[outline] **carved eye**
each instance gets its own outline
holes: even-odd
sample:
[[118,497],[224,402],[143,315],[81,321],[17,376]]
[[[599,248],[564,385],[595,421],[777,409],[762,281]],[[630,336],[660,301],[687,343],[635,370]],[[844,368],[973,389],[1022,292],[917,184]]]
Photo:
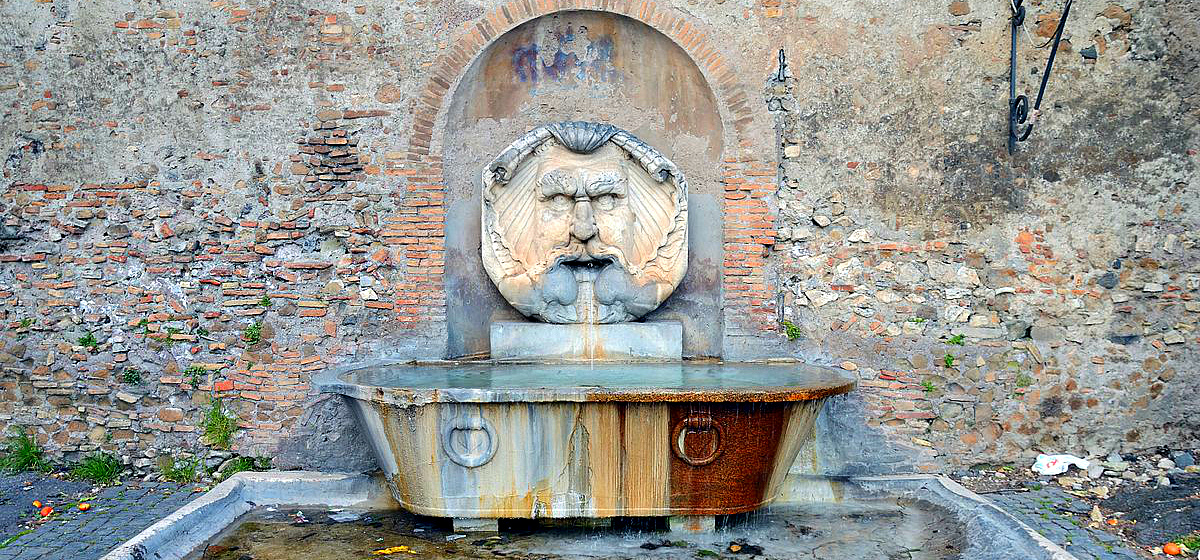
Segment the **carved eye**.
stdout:
[[616,204],[616,196],[612,194],[604,194],[594,199],[597,208],[601,210],[612,210]]
[[566,210],[571,208],[573,199],[567,195],[559,193],[550,198],[550,203],[551,207],[557,210]]

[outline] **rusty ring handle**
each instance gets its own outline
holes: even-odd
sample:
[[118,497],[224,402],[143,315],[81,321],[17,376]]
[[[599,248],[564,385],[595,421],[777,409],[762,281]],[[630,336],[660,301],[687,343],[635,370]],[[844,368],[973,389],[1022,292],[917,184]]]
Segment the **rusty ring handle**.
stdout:
[[[722,431],[720,426],[709,413],[693,413],[678,421],[672,431],[672,445],[675,455],[688,464],[694,466],[703,466],[714,462],[722,452]],[[708,455],[701,457],[693,457],[688,454],[684,446],[685,438],[689,432],[713,432],[713,442],[711,451]]]
[[[443,422],[441,433],[441,443],[443,450],[451,461],[467,468],[475,468],[487,463],[493,458],[497,450],[497,436],[494,428],[488,420],[480,416],[474,417],[459,417],[451,418]],[[468,450],[464,453],[455,448],[453,442],[453,434],[457,431],[482,431],[488,441],[482,450]]]

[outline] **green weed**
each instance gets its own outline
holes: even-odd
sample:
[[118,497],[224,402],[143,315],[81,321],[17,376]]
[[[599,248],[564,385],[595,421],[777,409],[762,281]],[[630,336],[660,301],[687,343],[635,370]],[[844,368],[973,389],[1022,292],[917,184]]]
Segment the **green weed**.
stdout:
[[78,344],[84,347],[90,351],[94,351],[99,347],[99,342],[91,331],[85,335],[77,339]]
[[171,456],[164,465],[160,465],[160,470],[165,480],[181,484],[185,484],[197,481],[202,473],[200,458],[196,457],[188,459],[177,459]]
[[948,339],[947,342],[949,344],[962,346],[964,343],[965,335],[961,334],[956,334]]
[[185,381],[195,389],[199,388],[203,382],[208,370],[204,367],[199,365],[194,364],[185,369],[184,376],[188,379]]
[[116,456],[103,452],[97,452],[86,457],[71,469],[71,475],[76,478],[86,480],[99,485],[109,485],[115,482],[122,472],[124,467]]
[[1192,551],[1196,551],[1200,550],[1200,531],[1189,535],[1177,537],[1171,541],[1181,545]]
[[956,357],[948,353],[943,357],[943,362],[945,367],[949,368],[954,367],[955,361],[956,361]]
[[25,529],[6,539],[0,543],[0,549],[3,549],[10,545],[21,537],[29,534],[33,532],[33,529]]
[[33,325],[34,320],[31,318],[22,318],[19,323],[19,328],[24,329],[28,328]]
[[925,380],[920,383],[925,393],[931,393],[936,391],[937,389],[933,382],[930,380]]
[[43,456],[44,452],[33,438],[25,432],[24,428],[18,428],[15,434],[8,438],[3,453],[0,453],[0,470],[12,472],[47,472],[52,469],[51,465]]
[[238,428],[237,416],[225,409],[220,399],[213,399],[201,423],[203,430],[203,438],[208,444],[220,449],[229,449],[234,435]]
[[926,322],[926,319],[922,317],[911,317],[906,321],[919,324]]
[[802,331],[797,325],[787,320],[783,320],[780,325],[784,327],[784,333],[788,340],[796,340],[802,336]]
[[168,347],[170,347],[179,342],[171,337],[174,335],[183,333],[183,329],[178,327],[170,326],[164,329],[154,337],[158,341]]
[[264,295],[260,301],[259,300],[259,305],[263,307],[270,307],[271,305],[271,300],[269,296]]
[[143,379],[140,371],[132,368],[125,368],[121,374],[121,381],[126,384],[134,385],[142,383]]
[[269,457],[259,457],[237,456],[232,461],[221,473],[222,479],[230,477],[237,473],[248,471],[258,472],[267,471],[272,468],[272,459]]
[[1017,387],[1022,388],[1028,387],[1032,385],[1033,381],[1032,377],[1025,373],[1021,373],[1016,376],[1015,382]]
[[263,323],[256,321],[245,328],[243,332],[243,339],[250,344],[255,344],[261,341]]

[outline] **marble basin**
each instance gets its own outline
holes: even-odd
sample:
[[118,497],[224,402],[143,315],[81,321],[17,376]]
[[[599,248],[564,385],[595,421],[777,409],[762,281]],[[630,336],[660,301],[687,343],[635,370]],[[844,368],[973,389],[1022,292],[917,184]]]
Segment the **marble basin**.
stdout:
[[316,383],[321,390],[347,396],[372,444],[393,494],[403,507],[416,514],[460,518],[552,518],[632,516],[707,516],[751,511],[773,500],[800,448],[813,438],[814,422],[825,398],[852,390],[854,382],[829,369],[798,363],[612,364],[514,364],[468,363],[438,364],[376,363],[351,366],[319,375]]

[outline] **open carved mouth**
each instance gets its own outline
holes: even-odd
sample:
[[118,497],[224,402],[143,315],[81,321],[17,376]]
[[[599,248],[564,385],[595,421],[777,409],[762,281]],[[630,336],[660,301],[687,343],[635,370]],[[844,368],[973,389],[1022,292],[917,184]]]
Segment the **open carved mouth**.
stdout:
[[577,279],[580,275],[586,276],[591,276],[596,274],[602,269],[612,264],[614,260],[611,256],[603,255],[597,257],[586,253],[581,254],[567,255],[560,258],[558,264],[566,268],[576,275]]

